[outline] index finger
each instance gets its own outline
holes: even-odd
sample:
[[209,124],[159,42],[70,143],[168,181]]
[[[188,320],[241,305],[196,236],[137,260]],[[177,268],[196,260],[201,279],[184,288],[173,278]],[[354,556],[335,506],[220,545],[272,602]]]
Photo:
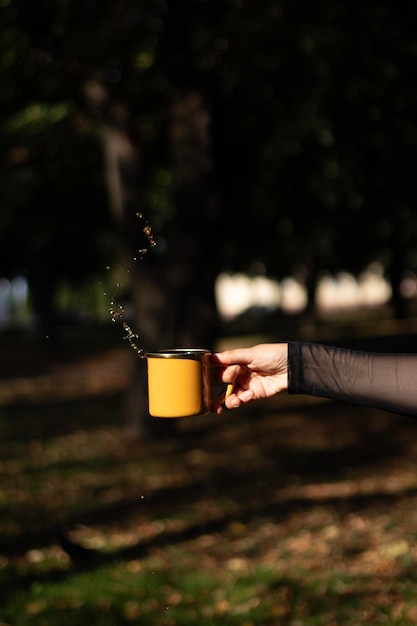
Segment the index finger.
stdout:
[[217,353],[212,355],[214,361],[219,364],[223,365],[242,364],[248,363],[251,359],[250,354],[250,349],[232,349]]

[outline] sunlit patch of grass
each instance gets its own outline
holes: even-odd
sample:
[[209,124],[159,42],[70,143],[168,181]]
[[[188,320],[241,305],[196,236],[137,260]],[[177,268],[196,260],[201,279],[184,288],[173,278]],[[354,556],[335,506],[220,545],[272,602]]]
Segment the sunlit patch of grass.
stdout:
[[12,593],[3,604],[0,614],[3,619],[17,626],[32,624],[39,626],[71,625],[88,626],[92,623],[105,626],[134,623],[147,625],[176,626],[213,625],[246,626],[264,624],[274,625],[292,623],[302,626],[356,626],[360,623],[408,625],[416,618],[414,591],[412,582],[387,586],[368,577],[356,578],[336,571],[316,576],[300,569],[290,567],[285,575],[279,575],[273,567],[260,564],[253,565],[238,557],[229,559],[222,568],[217,564],[211,569],[190,561],[190,556],[181,546],[173,546],[164,552],[156,553],[143,560],[134,560],[97,568],[90,572],[72,573],[58,581],[33,582],[29,590]]
[[[199,568],[195,562],[191,568],[187,558],[182,562],[180,549],[174,548],[167,554],[156,555],[143,562],[133,560],[108,567],[103,567],[90,572],[71,575],[60,582],[33,583],[29,591],[12,594],[0,613],[5,620],[13,618],[13,624],[18,626],[29,623],[47,626],[58,623],[63,625],[76,623],[80,626],[91,624],[118,624],[133,623],[167,626],[180,624],[184,626],[197,624],[258,624],[260,619],[276,617],[278,613],[275,608],[275,592],[268,600],[267,589],[275,575],[273,571],[262,567],[247,576],[238,559],[230,562],[224,570]],[[174,566],[167,563],[167,557],[180,559]]]
[[[104,624],[121,624],[139,620],[141,624],[195,624],[197,619],[207,623],[220,624],[232,606],[235,612],[240,602],[248,603],[248,581],[244,582],[241,589],[236,583],[235,576],[224,581],[227,585],[225,593],[219,593],[219,581],[210,571],[198,569],[167,568],[165,557],[150,557],[146,566],[134,561],[97,569],[92,572],[76,574],[61,582],[33,583],[29,593],[17,593],[9,599],[3,610],[3,616],[6,620],[12,617],[16,626],[28,623],[50,625],[58,623],[63,625],[76,623],[80,626],[93,623]],[[241,623],[236,616],[232,623]],[[94,622],[90,621],[95,614]]]

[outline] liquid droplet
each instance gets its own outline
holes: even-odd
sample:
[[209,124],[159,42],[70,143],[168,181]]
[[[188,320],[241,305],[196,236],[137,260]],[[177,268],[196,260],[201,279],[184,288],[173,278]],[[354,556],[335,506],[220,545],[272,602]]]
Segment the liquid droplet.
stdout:
[[[149,248],[155,247],[156,243],[153,235],[151,226],[146,221],[142,212],[137,212],[136,217],[140,220],[144,220],[145,224],[142,230],[146,237],[148,243],[148,247],[144,247],[138,250],[138,256],[133,257],[133,261],[136,262],[138,258],[142,259],[145,254],[147,254]],[[128,341],[131,347],[140,358],[145,358],[144,350],[137,343],[140,338],[138,334],[135,333],[125,321],[123,321],[122,326],[125,332],[124,339]],[[109,312],[113,323],[122,320],[125,314],[125,310],[123,306],[115,302],[114,296],[109,303]],[[121,284],[117,281],[116,286],[118,292],[121,288]],[[130,270],[126,270],[126,275],[130,275]],[[106,270],[110,270],[111,266],[106,266]],[[106,291],[103,295],[107,295]]]
[[125,334],[124,339],[128,341],[130,345],[140,358],[145,358],[144,351],[135,341],[139,339],[139,335],[133,331],[129,325],[125,322],[123,322],[123,329],[125,330]]
[[114,306],[114,302],[111,302],[110,305],[109,311],[111,318],[112,322],[115,322],[120,319],[124,316],[125,310],[121,304],[115,305]]

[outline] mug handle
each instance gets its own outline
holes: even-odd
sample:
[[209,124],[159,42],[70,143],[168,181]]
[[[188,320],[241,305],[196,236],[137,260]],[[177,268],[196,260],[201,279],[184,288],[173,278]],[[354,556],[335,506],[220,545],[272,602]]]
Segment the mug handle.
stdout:
[[223,404],[228,397],[233,393],[234,385],[232,384],[227,384],[227,386],[225,392],[218,394],[220,395],[215,398],[215,400],[221,404]]
[[[228,397],[232,394],[234,389],[234,385],[233,383],[228,383],[224,392],[220,392],[213,400],[220,404],[223,404]],[[211,363],[210,366],[212,369],[217,368],[222,366],[215,363]]]

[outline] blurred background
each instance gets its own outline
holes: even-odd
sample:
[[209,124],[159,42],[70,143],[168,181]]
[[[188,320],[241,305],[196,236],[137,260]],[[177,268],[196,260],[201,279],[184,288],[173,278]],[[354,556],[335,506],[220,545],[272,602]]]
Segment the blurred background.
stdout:
[[[253,5],[242,0],[223,2],[201,0],[174,2],[155,0],[107,2],[66,0],[1,0],[0,49],[2,72],[1,106],[0,331],[37,334],[40,339],[57,340],[63,328],[76,325],[96,328],[110,324],[109,303],[114,298],[122,305],[143,349],[190,345],[213,346],[218,336],[267,331],[282,339],[288,321],[315,325],[347,312],[399,320],[416,314],[417,222],[414,185],[417,142],[415,62],[417,43],[411,23],[416,9],[414,0],[399,4],[383,1],[345,3],[334,0],[314,3],[265,1]],[[131,398],[137,414],[147,413],[137,391]],[[150,249],[143,231],[150,224],[157,245]],[[133,374],[133,385],[139,386],[144,372]]]
[[202,345],[214,349],[257,342],[302,339],[394,350],[417,350],[417,223],[415,173],[417,158],[417,0],[315,0],[0,0],[0,473],[0,625],[97,624],[275,626],[386,624],[416,624],[416,422],[380,412],[300,397],[279,397],[266,404],[195,420],[150,420],[147,409],[145,361],[131,349],[125,335],[142,350]]

